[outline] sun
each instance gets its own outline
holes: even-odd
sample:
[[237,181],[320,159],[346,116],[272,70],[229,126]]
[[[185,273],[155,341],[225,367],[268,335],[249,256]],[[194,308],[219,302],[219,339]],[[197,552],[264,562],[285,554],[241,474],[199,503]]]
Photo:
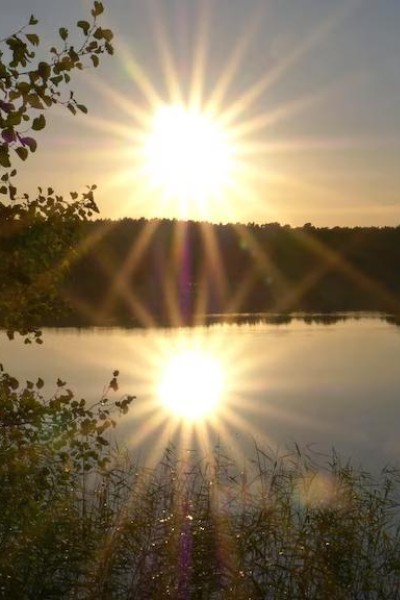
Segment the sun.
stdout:
[[[268,3],[260,2],[257,10],[248,12],[247,23],[226,55],[226,61],[220,62],[220,31],[214,28],[213,10],[220,3],[204,1],[189,3],[184,36],[171,34],[180,18],[166,2],[144,2],[149,12],[151,54],[139,57],[141,49],[146,54],[148,45],[133,44],[131,39],[121,41],[119,56],[122,77],[129,87],[119,92],[115,86],[107,86],[101,77],[91,81],[107,105],[112,105],[114,111],[101,117],[90,117],[89,124],[96,131],[95,146],[88,151],[85,143],[84,160],[95,160],[109,216],[113,218],[134,217],[154,221],[168,219],[221,223],[278,222],[296,220],[304,206],[333,191],[323,183],[327,179],[315,170],[314,156],[330,151],[346,150],[363,141],[347,137],[319,138],[311,135],[299,118],[305,113],[306,120],[313,117],[312,109],[336,96],[348,79],[329,81],[327,85],[313,89],[306,84],[301,95],[291,96],[292,71],[330,35],[349,13],[347,4],[356,6],[357,2],[348,3],[332,11],[326,20],[314,24],[305,36],[287,45],[287,51],[269,52],[281,46],[279,37],[269,40],[268,60],[252,61],[255,44],[268,12]],[[109,142],[107,146],[97,143],[99,130]],[[290,131],[290,122],[295,119],[294,133]],[[111,202],[115,196],[124,201]]]
[[158,395],[162,405],[170,412],[177,417],[192,422],[200,421],[215,413],[221,400],[224,386],[223,370],[216,357],[198,349],[184,351],[170,357],[162,373],[158,389]]
[[222,127],[215,118],[205,112],[179,104],[166,104],[158,107],[153,114],[143,143],[142,152],[143,173],[149,184],[167,198],[179,201],[181,208],[190,208],[193,203],[206,212],[209,203],[221,197],[232,182],[234,174],[234,147],[227,130]]

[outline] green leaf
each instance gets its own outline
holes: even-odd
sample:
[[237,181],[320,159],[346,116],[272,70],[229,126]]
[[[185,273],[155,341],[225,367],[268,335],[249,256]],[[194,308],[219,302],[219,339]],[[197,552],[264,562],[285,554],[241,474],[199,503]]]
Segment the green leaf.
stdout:
[[76,64],[78,61],[79,63],[79,56],[75,50],[71,47],[68,53],[69,57],[71,58],[72,62]]
[[40,75],[43,79],[48,79],[51,73],[51,68],[49,64],[43,61],[39,63],[38,67],[38,71]]
[[22,93],[23,94],[25,94],[29,92],[31,88],[31,84],[26,81],[22,81],[18,83],[16,87],[17,87],[18,91]]
[[35,18],[33,14],[30,16],[29,25],[36,25],[38,22],[39,21]]
[[43,129],[46,125],[46,120],[43,114],[41,114],[41,115],[35,118],[32,123],[32,128],[34,131],[38,131]]
[[90,28],[90,23],[86,21],[82,21],[82,20],[77,22],[77,27],[81,28],[82,29],[84,34],[87,36]]
[[13,377],[10,377],[8,381],[9,385],[11,389],[15,390],[19,387],[19,383],[17,379]]
[[68,37],[68,30],[65,28],[63,27],[59,29],[59,34],[62,40],[65,41]]
[[82,113],[87,114],[88,112],[88,110],[86,106],[81,104],[77,104],[77,107]]
[[[20,97],[21,94],[19,90],[10,90],[9,94],[9,98],[10,100],[14,100]],[[14,105],[10,105],[12,106],[11,110],[13,110],[15,109]]]
[[6,168],[12,167],[11,166],[11,165],[9,157],[9,152],[7,146],[3,145],[4,146],[0,146],[0,165]]
[[14,186],[10,185],[9,188],[9,196],[11,200],[14,200],[17,192],[17,188]]
[[39,389],[43,388],[44,384],[44,383],[43,379],[39,377],[36,383],[36,387]]
[[6,127],[8,128],[3,128],[1,135],[4,141],[9,144],[15,141],[16,139],[16,134],[13,128],[11,127]]
[[31,105],[32,108],[41,109],[43,109],[44,108],[42,103],[40,99],[37,95],[33,94],[28,94],[27,98],[27,102]]
[[8,190],[8,188],[7,187],[3,185],[3,186],[0,187],[0,194],[7,194]]
[[38,35],[34,33],[27,33],[25,35],[28,40],[32,45],[37,46],[39,45],[40,40]]
[[109,384],[109,387],[114,391],[118,391],[119,388],[118,383],[116,377],[113,377]]
[[97,55],[93,54],[90,57],[95,68],[96,67],[99,65],[99,57]]
[[114,53],[114,49],[112,45],[108,42],[105,43],[105,48],[107,52],[109,55],[113,55]]
[[7,118],[5,122],[5,126],[10,127],[14,127],[20,124],[21,123],[21,119],[22,115],[19,111],[18,112],[10,113]]
[[67,107],[70,112],[74,115],[76,115],[76,109],[74,105],[72,104],[68,104]]
[[20,158],[24,161],[27,159],[28,155],[28,150],[24,147],[22,146],[17,148],[16,147],[15,151]]
[[103,31],[101,27],[98,27],[94,33],[93,32],[93,36],[96,40],[100,40],[103,39]]
[[58,75],[58,76],[51,77],[50,80],[55,86],[58,86],[61,82],[63,79],[62,75]]
[[31,151],[31,152],[35,152],[37,148],[37,143],[35,139],[30,137],[24,137],[25,138],[22,138],[23,143],[28,146]]
[[53,103],[53,101],[51,97],[47,95],[42,95],[42,99],[44,103],[45,103],[47,107],[50,107]]
[[96,40],[92,40],[87,46],[86,49],[88,53],[93,52],[97,49],[99,45],[97,41]]
[[103,29],[102,31],[103,37],[106,41],[110,42],[113,38],[113,32],[109,29]]
[[94,17],[96,17],[103,13],[104,9],[103,5],[101,2],[97,1],[95,1],[93,10],[91,12]]

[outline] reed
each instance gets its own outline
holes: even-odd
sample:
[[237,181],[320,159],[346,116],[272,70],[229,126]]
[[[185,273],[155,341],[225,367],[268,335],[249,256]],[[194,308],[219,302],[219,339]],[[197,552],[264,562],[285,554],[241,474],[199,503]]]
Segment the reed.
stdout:
[[387,468],[375,477],[342,461],[334,451],[330,457],[319,457],[296,446],[283,455],[264,450],[255,445],[253,454],[240,469],[219,446],[207,457],[192,452],[182,457],[171,445],[156,466],[149,468],[136,464],[129,453],[116,448],[109,451],[110,462],[107,470],[72,477],[58,489],[39,491],[20,508],[17,498],[8,497],[10,510],[1,510],[0,598],[141,599],[165,598],[205,600],[222,599],[367,599],[400,599],[400,564],[399,471]]

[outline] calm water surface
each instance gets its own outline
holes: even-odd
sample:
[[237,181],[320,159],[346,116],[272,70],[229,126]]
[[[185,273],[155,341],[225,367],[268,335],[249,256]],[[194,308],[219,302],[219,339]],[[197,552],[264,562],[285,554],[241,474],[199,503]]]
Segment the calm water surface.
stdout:
[[[56,377],[64,379],[77,395],[92,400],[100,398],[113,370],[120,369],[120,389],[113,399],[126,392],[138,396],[131,411],[121,424],[118,436],[142,457],[155,456],[170,438],[181,439],[189,446],[195,442],[188,437],[188,430],[203,443],[220,443],[239,455],[247,453],[254,440],[263,445],[284,447],[287,443],[314,444],[316,449],[326,453],[334,446],[341,455],[372,469],[388,463],[400,463],[400,328],[373,316],[349,319],[330,325],[308,323],[294,318],[290,323],[277,325],[262,322],[254,324],[218,324],[207,327],[176,329],[73,329],[45,330],[43,346],[24,345],[19,341],[10,342],[1,337],[1,361],[9,372],[24,380],[42,376],[46,382],[45,393],[50,396],[55,390]],[[217,358],[222,369],[224,384],[220,403],[208,420],[195,427],[185,425],[161,405],[158,392],[165,366],[173,355],[193,348]],[[198,381],[194,372],[186,383],[196,390],[195,401],[201,403],[207,388],[207,376],[200,374]]]

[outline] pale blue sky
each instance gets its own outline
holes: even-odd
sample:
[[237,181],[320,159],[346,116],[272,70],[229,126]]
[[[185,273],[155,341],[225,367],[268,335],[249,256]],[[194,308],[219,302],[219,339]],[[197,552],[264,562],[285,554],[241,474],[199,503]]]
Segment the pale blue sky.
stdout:
[[[47,130],[38,136],[39,150],[30,162],[20,166],[21,182],[31,189],[40,184],[57,186],[62,192],[95,182],[99,185],[98,200],[104,216],[174,216],[169,211],[144,200],[126,177],[128,136],[135,126],[133,117],[119,108],[105,92],[117,93],[130,103],[144,107],[148,104],[127,66],[135,58],[165,102],[168,96],[156,33],[156,22],[164,28],[182,88],[186,94],[190,86],[194,50],[201,28],[201,14],[208,14],[208,34],[204,41],[208,54],[204,85],[206,98],[210,95],[243,36],[248,32],[249,40],[241,62],[226,93],[224,108],[269,74],[275,73],[274,79],[240,117],[243,122],[255,116],[289,107],[282,118],[253,132],[247,141],[258,142],[259,149],[250,160],[261,176],[249,183],[245,200],[237,198],[228,206],[223,206],[211,216],[213,220],[278,221],[295,225],[310,221],[317,225],[399,225],[400,218],[400,0],[114,0],[107,3],[103,23],[115,32],[116,57],[106,60],[100,70],[86,73],[75,84],[77,95],[90,109],[90,117],[53,114]],[[80,0],[34,0],[1,0],[0,38],[17,29],[34,13],[40,21],[40,31],[47,44],[55,40],[58,25],[71,26],[86,14],[91,4]],[[99,125],[98,119],[110,124],[110,130]],[[277,145],[267,152],[262,144]],[[119,135],[113,124],[127,133]]]

